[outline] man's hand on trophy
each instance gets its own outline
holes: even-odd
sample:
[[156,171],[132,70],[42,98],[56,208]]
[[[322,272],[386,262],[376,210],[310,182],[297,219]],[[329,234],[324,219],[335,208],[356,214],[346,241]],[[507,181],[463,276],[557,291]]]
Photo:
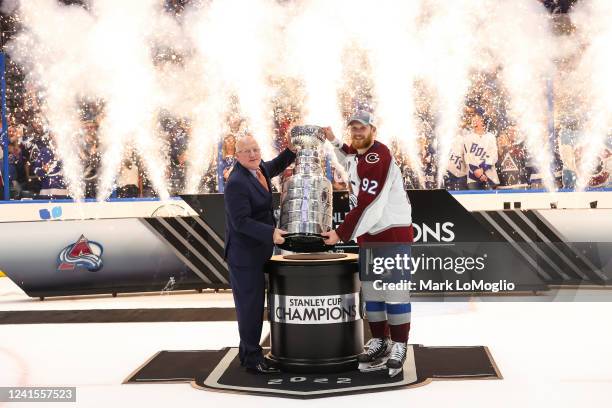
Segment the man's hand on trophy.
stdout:
[[328,141],[332,142],[335,140],[335,136],[333,132],[331,127],[327,126],[329,127],[322,127],[323,132],[325,136]]
[[274,244],[280,245],[284,243],[285,242],[285,238],[282,236],[288,233],[285,231],[281,229],[275,228],[274,232],[273,233],[273,240]]
[[287,132],[286,139],[287,144],[287,148],[293,152],[293,153],[297,153],[297,147],[292,144],[290,132]]
[[327,245],[334,245],[340,241],[340,238],[334,229],[330,231],[321,233],[322,236],[327,238],[323,242]]

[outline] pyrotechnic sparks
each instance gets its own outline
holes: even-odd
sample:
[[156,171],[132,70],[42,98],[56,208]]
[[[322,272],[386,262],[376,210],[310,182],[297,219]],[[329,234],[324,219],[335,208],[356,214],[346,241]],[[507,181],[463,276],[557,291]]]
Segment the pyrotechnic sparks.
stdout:
[[[85,6],[66,6],[54,0],[12,1],[13,7],[3,6],[19,20],[19,29],[6,47],[11,58],[22,67],[28,84],[40,94],[40,114],[45,118],[71,197],[82,199],[87,189],[84,177],[82,117],[84,101],[97,101],[96,123],[100,154],[97,188],[97,199],[107,199],[117,187],[117,177],[130,147],[134,147],[141,169],[161,199],[175,193],[169,161],[179,163],[183,177],[181,191],[192,193],[208,191],[219,159],[218,146],[229,133],[234,137],[249,131],[257,138],[265,158],[271,158],[278,147],[279,123],[306,123],[332,127],[337,135],[344,135],[345,119],[358,107],[374,110],[380,139],[398,147],[403,164],[415,174],[415,187],[424,188],[427,179],[434,180],[433,186],[443,186],[453,145],[462,137],[466,105],[484,110],[488,131],[500,137],[511,122],[525,148],[529,162],[541,173],[543,185],[552,191],[558,184],[553,177],[555,129],[550,128],[553,113],[547,104],[554,79],[559,77],[558,61],[571,52],[577,61],[571,74],[575,81],[560,81],[556,95],[579,95],[584,104],[580,119],[582,159],[576,166],[578,188],[586,188],[609,135],[610,117],[606,109],[612,101],[612,89],[608,77],[612,64],[606,48],[612,37],[606,18],[612,10],[606,0],[583,0],[571,15],[578,33],[562,38],[552,31],[551,16],[540,2],[533,0],[502,2],[485,0],[349,1],[298,0],[281,2],[273,0],[191,1],[180,13],[166,8],[164,1],[89,0]],[[164,117],[184,124],[179,126],[163,125]],[[184,133],[179,142],[174,137],[177,129]],[[554,101],[557,111],[567,103]],[[424,156],[435,151],[434,162]]]

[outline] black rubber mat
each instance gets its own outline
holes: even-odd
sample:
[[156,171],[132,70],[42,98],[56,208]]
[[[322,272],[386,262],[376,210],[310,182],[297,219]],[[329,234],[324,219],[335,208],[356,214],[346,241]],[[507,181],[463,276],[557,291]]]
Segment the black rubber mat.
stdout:
[[426,384],[435,379],[463,380],[472,379],[498,379],[502,378],[487,348],[483,346],[453,347],[425,347],[421,345],[412,345],[412,358],[407,359],[403,374],[390,379],[384,371],[369,373],[361,373],[357,370],[331,374],[301,374],[283,373],[267,376],[249,374],[239,364],[236,347],[215,351],[160,351],[127,378],[124,383],[191,382],[194,387],[204,389],[292,398],[316,398],[347,394],[374,392]]
[[179,382],[189,382],[197,377],[211,372],[228,350],[228,348],[220,350],[168,351],[160,351],[138,368],[126,379],[124,383],[147,383],[166,382],[170,383]]
[[162,308],[121,309],[62,310],[0,311],[0,324],[33,324],[56,323],[111,323],[134,322],[187,322],[210,321],[236,321],[235,308]]

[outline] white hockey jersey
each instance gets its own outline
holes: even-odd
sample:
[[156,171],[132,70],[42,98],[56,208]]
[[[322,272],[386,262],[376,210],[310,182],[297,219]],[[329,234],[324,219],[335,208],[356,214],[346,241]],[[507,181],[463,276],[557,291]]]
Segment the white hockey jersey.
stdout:
[[357,243],[370,242],[412,242],[412,229],[411,206],[406,192],[404,188],[401,171],[387,146],[377,141],[363,154],[359,154],[354,148],[342,143],[336,139],[333,143],[339,162],[345,166],[348,174],[351,210],[345,217],[343,224],[338,227],[336,231],[341,239],[345,242],[357,239]]
[[448,164],[447,169],[448,173],[453,177],[458,178],[465,178],[467,175],[467,170],[464,158],[464,133],[460,133],[455,136],[452,145]]
[[464,157],[468,172],[468,183],[479,182],[478,178],[474,176],[474,171],[480,168],[484,170],[485,175],[495,184],[499,184],[499,180],[495,166],[498,160],[498,149],[495,136],[491,133],[486,133],[479,135],[473,132],[469,132],[464,135]]

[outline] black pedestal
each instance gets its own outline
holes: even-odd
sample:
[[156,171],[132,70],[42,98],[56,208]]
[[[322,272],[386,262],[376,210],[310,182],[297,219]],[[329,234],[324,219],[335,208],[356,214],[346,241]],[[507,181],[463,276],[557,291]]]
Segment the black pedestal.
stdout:
[[268,302],[269,318],[271,329],[271,350],[268,356],[284,370],[291,372],[337,372],[357,368],[357,356],[363,351],[363,324],[359,298],[360,283],[358,273],[357,255],[348,253],[346,258],[334,260],[289,260],[279,256],[273,257],[268,266],[269,282]]

